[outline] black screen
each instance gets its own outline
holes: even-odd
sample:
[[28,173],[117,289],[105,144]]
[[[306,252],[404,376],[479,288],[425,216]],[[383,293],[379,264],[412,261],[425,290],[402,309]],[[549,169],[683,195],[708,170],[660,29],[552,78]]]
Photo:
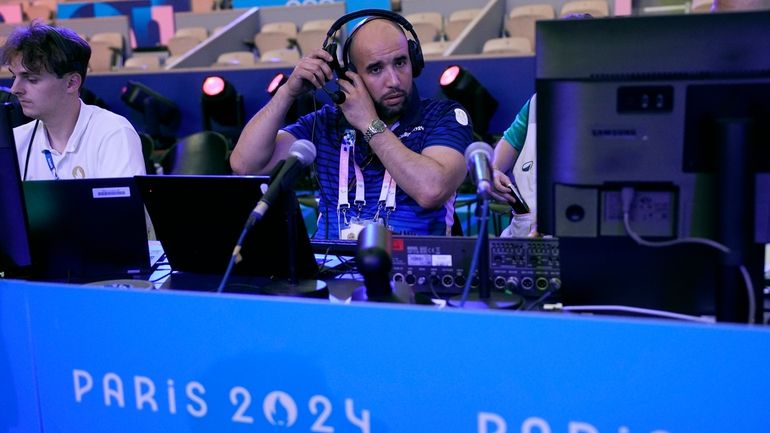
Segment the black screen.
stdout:
[[28,230],[22,186],[12,126],[10,120],[10,114],[11,106],[4,104],[0,109],[0,273],[6,277],[16,277],[26,275],[31,265],[31,258],[28,235]]

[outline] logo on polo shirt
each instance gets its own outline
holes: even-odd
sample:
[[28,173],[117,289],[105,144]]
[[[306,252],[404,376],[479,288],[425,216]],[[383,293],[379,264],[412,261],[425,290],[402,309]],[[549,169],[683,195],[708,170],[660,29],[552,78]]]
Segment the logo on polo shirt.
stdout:
[[468,124],[468,117],[467,113],[463,110],[459,108],[457,108],[453,111],[455,112],[455,117],[457,122],[463,126],[467,126]]
[[403,139],[408,137],[413,133],[419,131],[424,131],[424,127],[422,126],[417,126],[412,129],[412,130],[401,133],[398,138]]

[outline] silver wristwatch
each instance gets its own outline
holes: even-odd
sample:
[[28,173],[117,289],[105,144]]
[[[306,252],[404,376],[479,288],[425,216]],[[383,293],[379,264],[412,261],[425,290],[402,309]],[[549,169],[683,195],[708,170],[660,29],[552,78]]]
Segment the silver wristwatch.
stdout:
[[369,125],[366,131],[364,132],[363,137],[364,141],[368,143],[374,135],[384,132],[387,128],[387,125],[383,121],[379,119],[374,119]]

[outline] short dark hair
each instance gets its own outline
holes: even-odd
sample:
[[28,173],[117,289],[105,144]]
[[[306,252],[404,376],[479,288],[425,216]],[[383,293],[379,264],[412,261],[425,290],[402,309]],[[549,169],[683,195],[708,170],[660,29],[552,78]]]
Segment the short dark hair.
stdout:
[[81,75],[82,81],[85,80],[92,50],[86,41],[70,29],[52,26],[33,21],[29,26],[18,28],[8,36],[7,40],[2,48],[1,59],[6,66],[17,56],[21,56],[21,61],[25,68],[31,72],[38,73],[45,70],[61,78],[67,73],[75,72]]

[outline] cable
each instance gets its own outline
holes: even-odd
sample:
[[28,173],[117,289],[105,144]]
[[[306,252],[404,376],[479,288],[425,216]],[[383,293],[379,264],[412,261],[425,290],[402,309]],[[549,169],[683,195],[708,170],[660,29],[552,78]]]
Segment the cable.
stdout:
[[341,256],[335,254],[335,256],[340,263],[332,268],[327,268],[322,271],[319,275],[330,275],[332,278],[337,280],[342,279],[349,279],[344,276],[350,275],[350,279],[357,279],[357,273],[356,269],[355,260]]
[[433,278],[428,278],[429,286],[432,296],[432,300],[435,299],[442,299],[442,298],[436,290],[433,283]]
[[[636,242],[640,245],[648,247],[667,247],[684,244],[702,244],[716,249],[723,253],[730,254],[730,249],[726,246],[710,239],[693,237],[681,238],[665,241],[654,242],[643,239],[630,227],[630,210],[633,199],[635,193],[633,188],[629,187],[624,187],[621,191],[621,197],[624,227],[628,235]],[[751,278],[745,265],[741,264],[739,268],[744,281],[748,299],[748,324],[755,324],[754,313],[756,306],[756,302],[753,285]]]
[[[460,305],[460,308],[463,308],[469,294],[472,279],[477,267],[483,241],[483,233],[486,233],[488,220],[489,206],[489,200],[483,198],[482,203],[482,211],[480,217],[480,226],[476,243],[475,244],[473,256],[464,288],[463,289]],[[485,282],[481,282],[482,285]]]
[[243,229],[234,249],[228,264],[227,268],[219,285],[217,289],[217,293],[222,293],[226,285],[230,275],[234,266],[240,259],[240,251],[245,238],[249,231],[251,226],[251,218],[249,218],[249,221]]
[[714,320],[709,318],[682,314],[666,311],[619,305],[582,305],[580,306],[563,306],[561,309],[565,311],[573,312],[594,311],[619,311],[674,319],[705,323],[714,323]]
[[675,239],[667,241],[648,241],[642,238],[630,228],[630,208],[633,201],[635,191],[630,187],[624,187],[621,191],[621,196],[624,226],[629,236],[640,245],[650,247],[666,247],[684,244],[702,244],[716,249],[724,253],[730,253],[729,248],[715,241],[704,238],[696,238],[692,237]]
[[159,277],[149,280],[150,282],[154,284],[159,282],[169,277],[173,272],[173,270],[169,269],[168,272]]
[[549,289],[538,298],[525,308],[524,307],[523,303],[521,308],[525,311],[531,311],[539,305],[543,303],[549,297],[555,292],[555,289]]

